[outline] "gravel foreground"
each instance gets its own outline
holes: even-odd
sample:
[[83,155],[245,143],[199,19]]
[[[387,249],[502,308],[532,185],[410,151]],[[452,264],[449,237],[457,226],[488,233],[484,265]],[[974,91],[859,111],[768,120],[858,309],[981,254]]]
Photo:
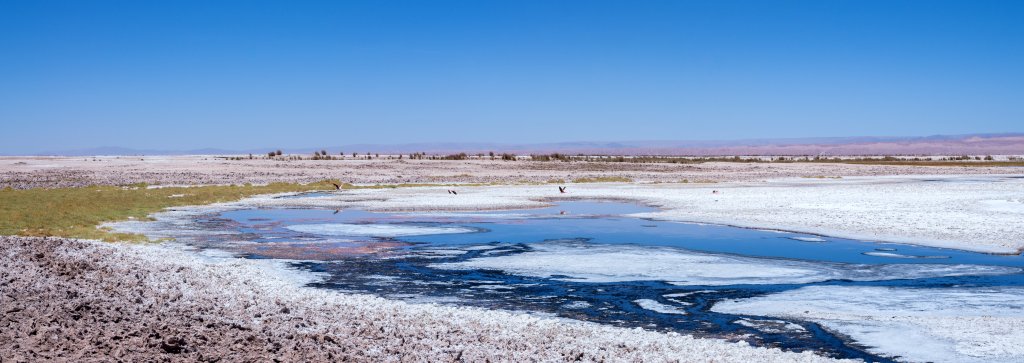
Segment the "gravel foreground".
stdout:
[[400,302],[302,287],[315,277],[286,270],[280,262],[208,256],[166,245],[125,245],[57,238],[0,237],[0,362],[63,361],[411,361],[667,361],[696,362],[821,362],[834,360],[809,353],[795,353],[716,340],[622,328],[497,311]]

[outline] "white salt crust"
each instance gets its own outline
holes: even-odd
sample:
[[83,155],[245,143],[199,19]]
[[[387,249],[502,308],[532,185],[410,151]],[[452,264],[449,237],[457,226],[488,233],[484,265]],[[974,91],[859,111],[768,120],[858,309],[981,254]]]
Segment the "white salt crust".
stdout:
[[561,242],[529,244],[530,251],[502,256],[484,256],[458,262],[430,264],[432,268],[456,270],[473,270],[482,269],[499,270],[512,274],[539,277],[566,276],[556,279],[595,282],[646,281],[664,281],[672,284],[714,286],[750,284],[801,284],[841,279],[857,281],[868,281],[952,276],[1008,274],[1022,272],[1019,268],[996,266],[952,264],[948,265],[930,264],[868,265],[750,257],[723,254],[711,254],[666,247],[623,245],[607,245]]
[[1024,314],[1024,288],[1015,287],[995,288],[911,288],[877,287],[813,286],[749,299],[719,302],[711,309],[716,312],[772,316],[813,321],[828,329],[850,337],[876,354],[902,357],[898,360],[917,362],[1024,362]]

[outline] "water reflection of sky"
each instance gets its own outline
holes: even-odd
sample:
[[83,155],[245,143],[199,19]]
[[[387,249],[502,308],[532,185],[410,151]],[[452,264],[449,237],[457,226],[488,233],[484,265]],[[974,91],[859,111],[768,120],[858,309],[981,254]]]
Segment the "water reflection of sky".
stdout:
[[[475,228],[481,232],[471,233],[397,237],[399,241],[435,245],[470,245],[494,242],[513,243],[531,243],[545,240],[587,238],[591,243],[610,244],[629,244],[673,247],[705,252],[726,253],[750,256],[868,264],[893,263],[980,264],[1024,267],[1024,257],[986,254],[902,244],[869,242],[792,233],[700,224],[658,221],[626,217],[622,215],[651,211],[655,209],[628,203],[602,202],[563,202],[554,206],[541,209],[492,212],[448,213],[373,213],[356,210],[283,209],[242,210],[223,213],[221,217],[238,222],[240,231],[261,236],[255,240],[280,242],[293,238],[305,240],[328,237],[293,232],[284,228],[296,224],[357,223],[388,223],[412,225],[455,225]],[[826,242],[808,242],[792,238],[822,238]],[[949,258],[899,258],[890,256],[921,256]],[[351,236],[356,239],[367,237]]]

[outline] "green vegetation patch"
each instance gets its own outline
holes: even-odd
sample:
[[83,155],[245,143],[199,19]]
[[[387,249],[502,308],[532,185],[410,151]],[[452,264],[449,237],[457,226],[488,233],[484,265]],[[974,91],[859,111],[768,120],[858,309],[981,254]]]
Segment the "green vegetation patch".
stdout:
[[100,223],[133,219],[145,220],[151,214],[169,207],[207,204],[233,201],[260,194],[265,194],[335,189],[332,185],[325,183],[301,184],[281,183],[260,186],[246,185],[149,188],[144,184],[125,186],[96,186],[80,188],[15,190],[10,189],[0,190],[0,235],[51,236],[97,239],[108,241],[146,241],[144,235],[115,233],[97,228]]

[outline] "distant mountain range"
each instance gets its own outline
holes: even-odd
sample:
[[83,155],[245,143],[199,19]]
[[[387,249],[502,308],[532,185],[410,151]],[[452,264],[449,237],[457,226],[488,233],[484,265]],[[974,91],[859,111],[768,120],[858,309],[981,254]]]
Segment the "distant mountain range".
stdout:
[[[430,154],[444,154],[464,152],[472,154],[489,152],[525,154],[558,153],[598,155],[679,155],[705,156],[728,155],[957,155],[964,154],[977,155],[990,154],[995,155],[1024,154],[1024,133],[1000,134],[940,135],[921,137],[837,137],[725,140],[705,141],[701,140],[673,141],[660,140],[608,142],[574,142],[521,144],[499,143],[434,143],[384,144],[357,144],[329,147],[281,149],[287,154],[310,154],[323,149],[334,155],[341,152],[374,153],[386,154],[424,152]],[[41,153],[37,155],[89,156],[108,155],[237,155],[254,154],[261,155],[280,148],[274,147],[246,150],[231,150],[212,148],[185,150],[132,149],[117,147],[101,147],[97,148]]]

